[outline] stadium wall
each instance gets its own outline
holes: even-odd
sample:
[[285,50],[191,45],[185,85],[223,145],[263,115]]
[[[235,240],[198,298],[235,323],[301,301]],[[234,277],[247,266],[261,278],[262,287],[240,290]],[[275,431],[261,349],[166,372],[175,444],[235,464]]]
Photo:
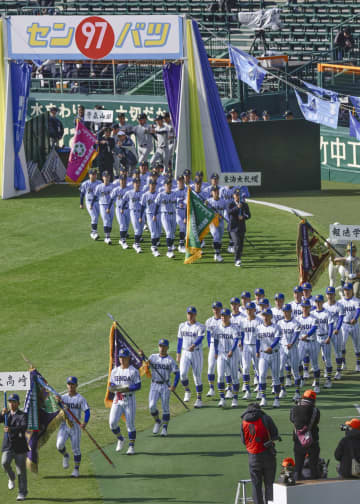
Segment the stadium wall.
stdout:
[[356,184],[360,184],[360,142],[349,135],[349,128],[338,127],[336,130],[322,126],[320,132],[321,175],[322,180],[327,180],[337,182],[342,182]]

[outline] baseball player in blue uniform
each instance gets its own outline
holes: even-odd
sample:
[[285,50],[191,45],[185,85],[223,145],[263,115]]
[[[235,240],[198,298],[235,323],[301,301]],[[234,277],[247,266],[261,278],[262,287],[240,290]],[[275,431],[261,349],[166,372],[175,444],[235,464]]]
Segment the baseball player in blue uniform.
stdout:
[[93,201],[90,207],[91,211],[93,209],[97,202],[99,202],[100,214],[103,222],[105,238],[104,241],[105,244],[111,245],[112,243],[110,236],[112,228],[112,223],[114,215],[114,207],[108,208],[111,200],[111,193],[114,188],[114,184],[110,183],[110,173],[106,171],[102,172],[103,183],[97,185],[94,192],[94,196]]
[[80,448],[81,430],[85,428],[90,418],[90,409],[85,398],[77,392],[78,379],[71,375],[67,380],[67,393],[59,397],[61,400],[79,421],[81,421],[82,412],[84,412],[84,419],[82,424],[80,425],[75,422],[67,412],[67,414],[72,423],[72,427],[68,426],[64,420],[61,424],[57,436],[56,447],[63,457],[63,468],[66,469],[69,467],[69,460],[70,456],[66,450],[66,441],[70,438],[72,450],[74,458],[74,469],[71,476],[74,477],[79,477],[79,469],[81,461],[81,452]]
[[130,365],[130,353],[127,348],[123,348],[119,352],[120,365],[113,369],[110,376],[110,382],[109,391],[115,393],[109,417],[109,422],[110,428],[118,440],[116,447],[116,451],[120,451],[124,448],[125,440],[118,424],[122,415],[124,415],[126,420],[126,426],[128,431],[129,443],[127,454],[130,455],[136,454],[134,448],[136,437],[135,421],[136,405],[135,392],[141,388],[141,382],[139,372],[134,366]]
[[333,346],[335,355],[336,363],[336,372],[334,378],[336,380],[341,380],[342,354],[342,344],[343,340],[342,335],[342,330],[341,330],[345,314],[344,309],[341,303],[336,301],[336,294],[335,287],[329,286],[326,290],[327,301],[324,305],[324,307],[329,313],[330,311],[334,324],[334,330],[331,338],[331,342]]
[[217,362],[218,388],[220,396],[219,407],[225,407],[225,390],[224,375],[230,375],[232,379],[233,395],[231,407],[238,407],[238,401],[239,384],[238,373],[238,366],[239,366],[237,349],[239,340],[239,334],[238,330],[231,322],[231,313],[230,309],[226,308],[221,310],[221,323],[216,326],[213,333],[215,350],[215,358]]
[[343,346],[342,350],[343,358],[343,363],[345,362],[346,348],[346,344],[349,336],[351,336],[356,357],[356,364],[355,371],[360,372],[360,332],[359,328],[360,306],[360,300],[353,296],[353,283],[345,283],[343,289],[344,293],[344,297],[340,302],[344,310],[344,316],[342,328],[343,338]]
[[303,314],[297,318],[300,326],[299,344],[298,348],[300,365],[299,370],[302,382],[305,375],[304,369],[302,363],[307,356],[312,365],[315,382],[314,392],[320,393],[320,370],[318,364],[318,345],[316,340],[317,320],[311,313],[312,307],[311,303],[309,299],[303,299],[302,302]]
[[212,306],[213,316],[206,320],[205,324],[208,347],[208,376],[209,390],[206,397],[213,397],[215,394],[214,386],[215,378],[215,369],[216,365],[214,340],[213,333],[215,329],[221,322],[221,311],[223,307],[222,303],[219,301],[213,301]]
[[210,232],[213,238],[214,257],[214,261],[219,262],[223,262],[223,257],[222,259],[221,252],[222,240],[224,232],[224,215],[228,205],[226,201],[220,198],[219,193],[219,187],[215,186],[211,186],[211,196],[206,200],[206,204],[213,210],[218,214],[219,222],[218,227],[213,224],[210,225]]
[[92,169],[89,172],[89,179],[83,182],[80,187],[80,209],[84,209],[84,197],[85,201],[86,207],[91,219],[91,231],[90,236],[93,240],[97,240],[99,237],[97,230],[98,221],[99,215],[99,207],[98,202],[92,204],[94,197],[94,193],[96,188],[101,182],[97,178],[97,174],[96,170]]
[[150,231],[151,243],[151,251],[155,258],[161,255],[157,247],[157,244],[160,239],[161,233],[161,223],[159,218],[154,220],[156,205],[156,199],[158,195],[156,188],[156,180],[150,180],[149,185],[149,190],[145,192],[142,196],[141,201],[141,208],[140,219],[142,220],[145,211],[147,224]]
[[323,388],[331,388],[332,384],[331,381],[332,375],[331,348],[331,344],[330,344],[333,332],[334,324],[332,316],[323,306],[324,302],[324,296],[320,294],[315,297],[316,310],[312,312],[318,323],[318,329],[316,334],[318,346],[321,350],[326,369],[325,378],[326,376],[326,381]]
[[110,208],[114,203],[115,207],[115,214],[119,225],[120,237],[119,244],[125,251],[129,246],[126,241],[126,237],[128,232],[130,220],[130,216],[129,209],[126,205],[122,212],[122,202],[124,195],[128,192],[127,181],[127,177],[124,175],[119,175],[119,185],[114,184],[114,188],[110,194],[111,200],[109,206]]
[[243,383],[245,386],[245,394],[242,398],[247,400],[251,398],[250,383],[250,367],[252,362],[255,372],[255,374],[258,378],[258,359],[256,349],[257,328],[263,323],[262,319],[256,315],[256,308],[255,303],[250,302],[250,294],[246,306],[246,317],[243,317],[240,325],[240,343],[242,351],[242,361]]
[[155,208],[154,218],[157,219],[159,211],[161,215],[161,223],[166,235],[166,239],[168,250],[167,257],[171,259],[174,258],[174,243],[176,227],[176,215],[177,197],[176,192],[171,191],[172,179],[167,179],[165,183],[165,191],[158,194],[155,200],[156,205]]
[[143,230],[143,225],[142,218],[140,221],[141,211],[141,205],[142,193],[140,189],[140,178],[135,178],[133,182],[133,189],[126,192],[123,198],[121,206],[121,212],[123,212],[128,205],[130,212],[130,217],[132,225],[134,232],[134,242],[133,247],[137,253],[141,253],[142,251],[140,244],[141,239]]
[[259,389],[261,397],[260,406],[266,406],[266,380],[268,369],[270,368],[274,385],[275,399],[274,397],[273,407],[276,408],[280,407],[279,395],[280,391],[280,383],[279,379],[280,365],[279,345],[280,339],[280,330],[277,324],[272,322],[272,310],[269,308],[262,312],[263,322],[257,329],[256,348],[257,353],[259,370]]
[[[277,322],[280,330],[281,339],[280,340],[280,383],[281,389],[279,397],[282,398],[286,396],[286,389],[284,383],[284,371],[289,369],[293,373],[295,384],[295,394],[292,399],[297,402],[300,398],[300,382],[299,367],[298,344],[298,340],[300,333],[300,327],[297,319],[293,316],[291,304],[286,304],[282,307],[284,318]],[[291,379],[290,381],[290,385],[286,381],[286,386],[291,386]]]
[[[169,341],[166,339],[160,339],[158,344],[159,346],[159,352],[151,355],[148,360],[152,374],[152,380],[149,393],[149,410],[155,421],[153,429],[153,434],[158,434],[162,424],[161,436],[167,436],[168,432],[168,424],[170,420],[170,399],[171,391],[175,391],[177,385],[180,377],[178,366],[174,359],[168,355]],[[161,399],[162,408],[163,412],[161,421],[157,407],[157,402]],[[173,384],[171,384],[171,374],[175,374]],[[142,355],[142,352],[138,352]]]
[[187,307],[187,321],[180,324],[178,331],[178,339],[176,360],[180,363],[180,376],[181,382],[185,389],[184,402],[188,402],[191,397],[191,392],[189,386],[188,374],[190,367],[192,367],[194,383],[196,387],[197,398],[193,407],[198,408],[202,407],[201,397],[203,388],[202,381],[203,355],[202,348],[202,344],[205,334],[205,326],[196,321],[197,309],[193,306]]
[[186,225],[187,199],[187,189],[184,182],[184,176],[181,175],[177,177],[177,188],[175,191],[177,200],[176,207],[176,222],[179,229],[179,243],[178,250],[181,254],[186,252],[185,247]]

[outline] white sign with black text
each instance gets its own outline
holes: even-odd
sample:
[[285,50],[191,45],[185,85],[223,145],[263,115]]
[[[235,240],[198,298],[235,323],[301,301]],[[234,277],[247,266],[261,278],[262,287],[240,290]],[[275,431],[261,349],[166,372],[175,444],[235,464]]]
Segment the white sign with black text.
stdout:
[[231,172],[227,173],[223,172],[219,174],[219,185],[232,186],[261,186],[261,172]]
[[30,390],[31,386],[30,377],[30,371],[22,371],[20,372],[0,372],[0,391],[23,391]]

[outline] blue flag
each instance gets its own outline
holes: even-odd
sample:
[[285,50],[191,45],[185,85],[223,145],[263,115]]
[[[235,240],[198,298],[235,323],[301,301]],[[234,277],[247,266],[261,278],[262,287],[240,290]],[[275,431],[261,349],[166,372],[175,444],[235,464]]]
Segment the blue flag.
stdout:
[[335,102],[339,100],[338,93],[335,92],[330,90],[325,89],[303,81],[303,83],[307,88],[311,90],[313,94],[320,98],[324,98],[331,99],[329,100]]
[[310,93],[306,93],[307,97],[307,103],[304,103],[301,98],[297,91],[295,90],[296,97],[300,108],[306,120],[319,124],[322,124],[329,127],[336,129],[338,124],[338,117],[340,105],[340,101],[325,101],[325,100],[312,95]]
[[230,62],[234,65],[238,79],[241,80],[247,84],[258,93],[260,92],[263,81],[267,71],[258,64],[258,60],[245,52],[241,50],[229,45],[229,54]]
[[356,113],[360,118],[360,98],[358,97],[353,96],[349,96],[350,100],[352,104],[355,108]]
[[349,109],[349,127],[350,125],[349,132],[350,136],[354,137],[358,140],[360,140],[360,122],[356,120],[351,111]]

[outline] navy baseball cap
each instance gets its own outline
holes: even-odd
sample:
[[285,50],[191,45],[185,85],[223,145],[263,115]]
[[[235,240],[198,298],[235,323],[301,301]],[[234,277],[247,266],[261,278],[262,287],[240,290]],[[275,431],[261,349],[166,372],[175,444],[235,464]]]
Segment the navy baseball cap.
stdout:
[[69,376],[67,379],[66,383],[68,384],[72,384],[76,385],[78,384],[78,380],[77,377],[73,376]]
[[130,355],[130,351],[126,348],[121,348],[119,351],[118,356],[121,357],[129,357]]
[[256,309],[256,306],[254,302],[250,302],[246,303],[245,307],[247,310],[252,309]]
[[334,294],[336,292],[335,287],[331,286],[328,286],[326,289],[326,294]]
[[311,303],[310,300],[306,299],[303,299],[301,303],[301,306],[306,307],[311,307]]
[[293,293],[294,292],[300,293],[304,291],[303,290],[302,286],[298,285],[299,286],[295,286],[293,289]]
[[138,120],[143,119],[147,119],[147,115],[144,113],[142,113],[138,115]]
[[324,300],[324,296],[322,294],[318,294],[317,296],[316,294],[315,301],[318,301],[323,302]]
[[169,347],[169,341],[166,339],[163,338],[159,340],[158,345],[160,346],[164,346]]
[[150,178],[149,185],[157,185],[157,181],[155,180],[151,180]]
[[179,180],[183,180],[184,178],[184,176],[183,175],[179,175],[177,178],[178,182]]
[[250,300],[251,296],[250,292],[246,291],[243,291],[241,294],[241,298],[249,298]]
[[269,300],[267,298],[263,298],[260,302],[259,304],[262,305],[269,305]]
[[231,314],[231,313],[230,309],[226,308],[224,308],[223,310],[222,308],[221,315],[222,316],[230,316]]
[[19,403],[20,402],[20,398],[18,394],[14,393],[10,394],[12,395],[9,395],[7,400],[10,401],[14,401],[15,403],[15,401]]
[[256,288],[254,292],[256,296],[257,295],[264,295],[265,293],[264,289],[262,288]]
[[164,183],[167,185],[172,184],[172,179],[171,178],[167,178]]
[[127,175],[123,175],[125,174],[119,176],[119,180],[127,180]]
[[184,170],[183,175],[191,175],[191,171],[189,169],[185,169],[187,170]]
[[230,304],[239,304],[241,303],[239,298],[237,297],[232,297],[230,300]]
[[353,284],[350,282],[346,283],[345,283],[343,287],[344,290],[352,290],[353,288]]
[[246,112],[242,112],[240,115],[240,119],[241,118],[247,117],[248,114]]
[[286,304],[282,307],[282,311],[292,311],[292,309],[291,304]]
[[90,169],[88,172],[88,174],[97,174],[97,171],[94,169]]
[[192,306],[189,306],[187,309],[187,313],[189,313],[196,314],[197,312],[196,307]]
[[113,123],[111,127],[112,129],[117,128],[119,128],[119,124],[117,123]]
[[270,308],[263,310],[261,313],[261,315],[271,315],[273,314],[271,309]]
[[219,301],[214,301],[212,304],[212,308],[222,308],[223,306],[221,302]]
[[307,282],[305,282],[300,286],[304,289],[302,290],[311,290],[312,288],[312,287],[311,283]]
[[110,173],[107,171],[103,171],[102,173],[102,177],[110,177]]
[[163,120],[163,116],[161,115],[159,115],[155,117],[155,121]]
[[216,173],[214,173],[211,175],[211,179],[218,179],[219,177],[220,176]]
[[275,301],[277,299],[285,299],[285,297],[283,293],[276,293],[274,297]]

